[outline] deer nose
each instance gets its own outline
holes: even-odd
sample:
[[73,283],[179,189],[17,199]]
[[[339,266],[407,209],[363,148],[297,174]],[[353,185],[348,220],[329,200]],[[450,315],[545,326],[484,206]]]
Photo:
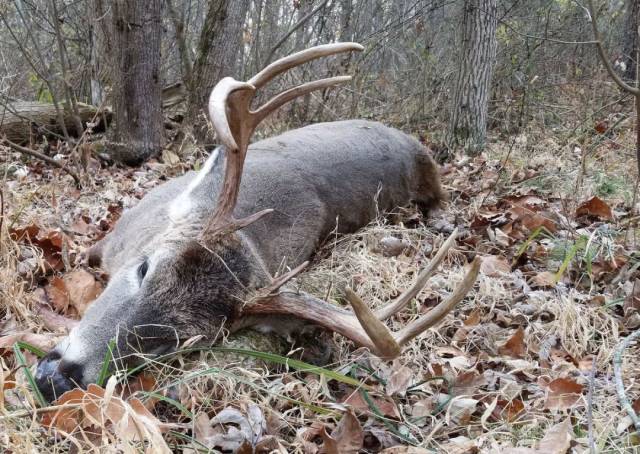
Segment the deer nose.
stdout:
[[47,401],[51,402],[59,397],[65,392],[82,385],[83,368],[82,365],[72,362],[64,360],[59,353],[54,350],[41,359],[38,364],[35,376],[36,384],[43,396]]

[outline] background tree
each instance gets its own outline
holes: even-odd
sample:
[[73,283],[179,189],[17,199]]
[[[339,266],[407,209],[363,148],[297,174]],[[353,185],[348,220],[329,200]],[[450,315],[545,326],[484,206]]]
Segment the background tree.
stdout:
[[639,21],[640,11],[640,2],[637,0],[626,0],[625,13],[625,21],[623,33],[623,61],[625,65],[625,70],[623,74],[624,79],[628,81],[635,81],[636,79],[639,32],[638,27],[640,25]]
[[212,88],[219,80],[227,76],[239,78],[242,44],[242,31],[250,0],[209,0],[206,17],[198,42],[198,48],[192,71],[191,79],[187,84],[189,91],[187,106],[187,123],[192,126],[196,141],[202,144],[212,140],[208,127],[206,109],[208,98]]
[[112,3],[113,29],[113,85],[113,106],[116,119],[110,151],[113,157],[118,161],[130,164],[138,163],[159,152],[163,146],[164,128],[162,109],[162,82],[160,74],[162,23],[161,16],[162,0],[150,0],[142,2],[135,0],[116,0]]
[[447,144],[451,149],[461,148],[470,154],[478,153],[484,148],[486,140],[488,105],[491,88],[492,73],[496,52],[497,5],[496,0],[465,0],[462,10],[461,33],[461,52],[457,74],[450,120],[448,125]]

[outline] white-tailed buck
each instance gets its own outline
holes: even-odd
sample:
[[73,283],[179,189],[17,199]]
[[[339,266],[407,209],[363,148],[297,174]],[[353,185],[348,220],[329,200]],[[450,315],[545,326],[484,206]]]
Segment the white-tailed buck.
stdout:
[[368,224],[379,213],[413,202],[425,210],[438,205],[443,198],[437,167],[423,146],[409,135],[374,122],[357,120],[315,124],[249,145],[250,138],[260,121],[285,103],[297,97],[347,81],[350,77],[335,77],[309,82],[283,92],[253,111],[249,105],[255,93],[277,75],[311,60],[342,52],[363,50],[356,43],[340,43],[310,48],[274,62],[245,83],[225,77],[211,92],[209,112],[221,146],[214,151],[198,173],[191,172],[154,189],[135,207],[124,214],[112,232],[89,251],[90,262],[100,263],[110,276],[110,283],[70,334],[39,363],[36,380],[44,395],[50,400],[73,387],[84,386],[96,380],[111,339],[115,339],[116,351],[127,365],[139,360],[140,354],[161,354],[176,348],[180,340],[203,334],[214,341],[223,329],[233,331],[254,325],[263,328],[283,326],[282,320],[299,321],[298,325],[314,324],[336,332],[383,357],[398,356],[400,346],[440,320],[461,299],[475,281],[479,265],[476,260],[460,287],[446,300],[396,334],[387,330],[383,321],[402,309],[422,288],[454,240],[453,235],[405,294],[377,313],[372,313],[351,289],[345,292],[354,312],[330,304],[311,295],[285,289],[286,282],[302,270],[318,245],[333,232],[352,232]]

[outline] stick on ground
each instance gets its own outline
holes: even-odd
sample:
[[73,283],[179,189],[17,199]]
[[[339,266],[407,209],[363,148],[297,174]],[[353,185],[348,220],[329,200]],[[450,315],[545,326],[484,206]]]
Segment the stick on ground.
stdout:
[[15,143],[5,138],[0,143],[5,144],[14,150],[21,153],[26,154],[46,162],[60,169],[70,175],[74,180],[77,186],[80,187],[81,183],[80,179],[76,172],[70,169],[64,164],[39,152]]
[[616,348],[613,362],[617,395],[621,406],[627,413],[633,422],[637,432],[640,433],[640,419],[636,413],[626,395],[622,374],[622,357],[626,348],[637,338],[640,337],[640,330],[637,330],[624,339]]

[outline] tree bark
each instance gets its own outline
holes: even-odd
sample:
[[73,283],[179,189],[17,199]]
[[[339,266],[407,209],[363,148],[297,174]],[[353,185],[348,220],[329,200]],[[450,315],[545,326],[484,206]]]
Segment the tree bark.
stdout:
[[638,26],[639,26],[640,4],[640,0],[626,0],[626,18],[624,27],[623,42],[623,60],[626,67],[623,73],[623,79],[628,82],[633,82],[636,80],[637,60],[639,35]]
[[93,105],[99,106],[105,101],[105,88],[109,83],[112,77],[111,70],[112,66],[111,62],[112,56],[112,33],[111,29],[112,21],[112,9],[106,4],[106,0],[93,0],[87,3],[87,14],[90,19],[90,27],[91,51],[90,55],[91,65],[90,71],[91,71],[90,85],[91,93],[91,101]]
[[462,36],[460,60],[447,134],[447,143],[449,150],[462,149],[468,154],[473,155],[482,151],[485,145],[488,110],[492,73],[496,52],[497,5],[496,0],[465,0],[463,8],[461,30]]
[[136,165],[159,152],[163,144],[162,89],[159,71],[162,27],[161,14],[162,0],[114,0],[112,4],[113,24],[113,101],[115,117],[115,125],[110,153],[114,160],[131,165]]
[[[49,135],[62,134],[62,129],[59,123],[58,112],[53,104],[36,102],[14,102],[4,106],[0,105],[0,137],[4,137],[13,142],[20,144],[27,143],[41,135]],[[77,102],[78,115],[83,125],[95,118],[98,108]],[[81,135],[82,131],[76,130],[76,124],[69,108],[62,110],[62,120],[68,132],[77,136]],[[106,117],[110,117],[110,112],[106,111]]]
[[188,84],[190,91],[187,108],[187,124],[192,125],[194,136],[197,142],[203,144],[211,141],[212,136],[208,127],[208,118],[206,111],[209,96],[212,89],[219,80],[227,76],[238,77],[240,60],[239,56],[242,45],[242,31],[250,0],[210,0],[203,28],[200,36],[196,58],[192,70],[192,81]]

